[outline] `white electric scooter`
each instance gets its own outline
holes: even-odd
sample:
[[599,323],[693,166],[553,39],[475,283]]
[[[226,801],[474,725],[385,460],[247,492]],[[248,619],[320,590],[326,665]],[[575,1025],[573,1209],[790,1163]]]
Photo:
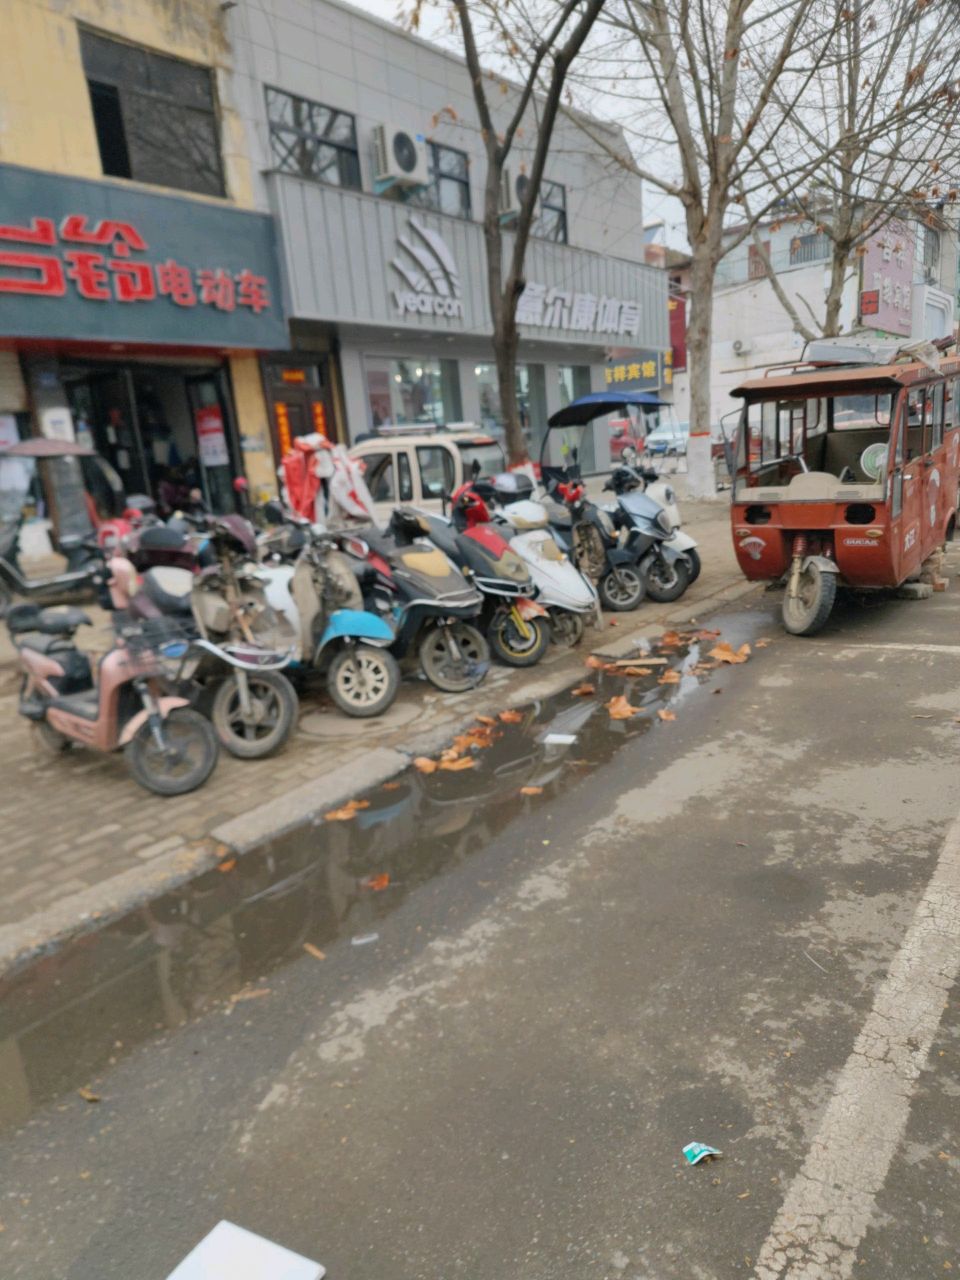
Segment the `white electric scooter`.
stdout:
[[476,489],[485,499],[492,498],[498,505],[491,513],[495,522],[500,525],[511,546],[524,561],[537,588],[537,602],[549,610],[552,641],[564,647],[574,647],[582,638],[586,622],[600,618],[599,598],[593,583],[579,571],[551,535],[547,508],[531,498],[533,481],[522,472],[497,474],[491,481],[475,482]]

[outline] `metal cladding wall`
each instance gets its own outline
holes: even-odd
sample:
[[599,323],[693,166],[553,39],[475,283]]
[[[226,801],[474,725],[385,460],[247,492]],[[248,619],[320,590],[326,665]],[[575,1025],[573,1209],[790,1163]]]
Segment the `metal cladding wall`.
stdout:
[[[279,226],[291,318],[468,336],[486,336],[491,332],[482,226],[373,196],[274,174],[269,179],[271,201]],[[636,331],[522,324],[521,336],[593,347],[630,345],[639,348],[665,348],[669,345],[666,274],[644,265],[543,240],[531,240],[527,254],[526,279],[574,295],[622,300],[637,307]],[[431,252],[424,234],[438,236],[450,255],[445,267],[442,252]],[[428,299],[422,312],[407,305],[417,296]],[[425,280],[419,293],[410,283],[418,271]]]

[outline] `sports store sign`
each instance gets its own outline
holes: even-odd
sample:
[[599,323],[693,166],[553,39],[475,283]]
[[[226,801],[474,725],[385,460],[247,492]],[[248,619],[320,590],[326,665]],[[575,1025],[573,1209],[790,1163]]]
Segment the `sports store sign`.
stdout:
[[0,164],[0,336],[278,349],[288,345],[270,218],[183,198],[150,194],[131,187],[62,177]]

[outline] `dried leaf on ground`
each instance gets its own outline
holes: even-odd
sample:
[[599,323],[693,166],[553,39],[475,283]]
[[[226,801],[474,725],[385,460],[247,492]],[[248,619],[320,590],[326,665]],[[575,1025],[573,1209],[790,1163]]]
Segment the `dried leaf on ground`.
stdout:
[[439,766],[437,762],[428,757],[418,757],[413,760],[413,765],[420,773],[429,774],[435,772]]
[[443,761],[439,767],[441,770],[452,771],[461,771],[475,767],[475,760],[471,757],[462,757],[457,759]]
[[658,684],[665,685],[679,684],[681,680],[680,672],[671,669],[664,672],[658,679]]
[[624,668],[622,675],[629,677],[644,677],[652,674],[652,669],[644,667],[631,667]]
[[721,663],[738,664],[746,662],[751,654],[751,648],[749,644],[743,644],[739,650],[734,650],[728,642],[721,642],[710,651],[708,656],[715,658]]
[[305,951],[316,959],[321,961],[326,959],[326,954],[316,946],[308,942],[303,944],[303,948]]
[[684,642],[688,638],[676,631],[672,630],[664,633],[659,638],[656,643],[662,647],[674,647]]
[[695,638],[702,641],[715,640],[720,636],[721,632],[717,630],[702,629],[695,633]]
[[327,812],[324,816],[327,821],[347,821],[352,820],[357,811],[366,809],[370,807],[370,802],[365,800],[351,800],[345,805],[337,809]]
[[492,727],[496,724],[495,718],[487,715],[479,715],[475,717],[479,724]]
[[519,710],[509,709],[499,713],[499,718],[502,723],[520,723],[523,719],[523,715]]
[[768,646],[771,642],[769,638],[763,638],[756,640],[754,647],[758,649],[764,648]]
[[592,684],[588,682],[584,682],[571,690],[572,696],[579,697],[584,697],[593,695],[596,691],[596,687]]
[[230,1003],[233,1004],[243,1001],[260,998],[271,994],[271,989],[267,988],[256,988],[254,989],[245,989],[235,993],[230,998]]
[[394,791],[400,789],[402,784],[397,781],[389,781],[382,784],[382,789],[386,791]]
[[631,705],[628,700],[624,695],[619,695],[612,698],[606,705],[611,719],[620,720],[631,718],[635,715],[642,714],[642,709]]
[[80,1087],[77,1091],[80,1097],[88,1103],[98,1103],[102,1100],[100,1096],[87,1087]]
[[663,721],[671,722],[676,720],[676,714],[671,711],[663,709],[659,709],[657,713],[658,717]]
[[595,655],[590,655],[585,660],[585,664],[589,669],[598,670],[605,670],[608,664],[603,660]]
[[609,627],[616,627],[619,625],[617,619],[610,619],[608,623]]
[[525,786],[520,788],[520,794],[526,796],[536,796],[542,794],[543,790],[543,787],[537,786]]
[[390,877],[389,873],[381,873],[368,877],[361,882],[361,887],[376,892],[384,891],[390,885]]
[[226,874],[234,870],[237,865],[237,860],[235,857],[226,859],[217,864],[217,870],[222,873]]

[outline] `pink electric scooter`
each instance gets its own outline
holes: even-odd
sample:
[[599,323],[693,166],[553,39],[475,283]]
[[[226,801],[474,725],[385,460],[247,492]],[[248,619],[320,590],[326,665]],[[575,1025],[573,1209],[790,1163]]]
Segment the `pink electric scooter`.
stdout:
[[137,782],[159,795],[180,795],[200,787],[214,770],[218,755],[218,741],[210,723],[190,707],[187,699],[166,694],[163,667],[152,646],[149,624],[129,621],[123,613],[116,615],[116,645],[101,659],[95,680],[88,657],[76,647],[73,638],[79,626],[91,621],[80,609],[42,609],[28,604],[11,607],[5,621],[18,651],[24,676],[19,703],[19,713],[37,724],[40,739],[48,749],[59,753],[75,742],[105,753],[123,748],[126,763]]

